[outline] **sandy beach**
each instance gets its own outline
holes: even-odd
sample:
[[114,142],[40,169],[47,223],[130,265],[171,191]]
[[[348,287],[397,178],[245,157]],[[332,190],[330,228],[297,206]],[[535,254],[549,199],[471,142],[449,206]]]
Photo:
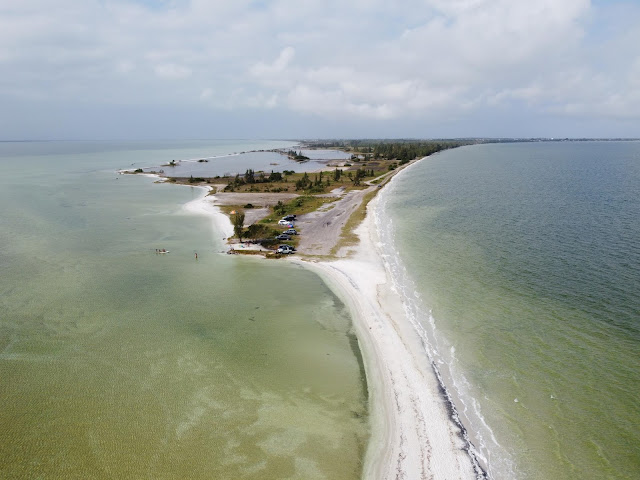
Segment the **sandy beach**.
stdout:
[[195,187],[202,190],[203,194],[200,198],[187,203],[183,207],[184,211],[192,214],[208,216],[212,221],[212,228],[215,234],[221,234],[222,241],[230,237],[234,234],[233,226],[228,217],[221,212],[219,208],[215,206],[207,195],[211,189],[208,187]]
[[380,254],[375,215],[378,198],[369,203],[367,217],[357,230],[360,241],[357,255],[331,262],[314,262],[296,261],[316,271],[345,303],[349,306],[365,364],[369,388],[372,437],[366,454],[363,478],[368,479],[404,478],[409,479],[463,479],[484,478],[483,472],[468,453],[468,446],[460,429],[451,418],[450,408],[442,393],[438,382],[418,335],[405,316],[403,306],[395,292]]

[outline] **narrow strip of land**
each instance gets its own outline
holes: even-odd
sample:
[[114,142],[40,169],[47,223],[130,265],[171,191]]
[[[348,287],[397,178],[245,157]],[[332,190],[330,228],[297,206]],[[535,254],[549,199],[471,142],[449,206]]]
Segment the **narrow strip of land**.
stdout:
[[[412,163],[407,160],[400,165],[389,161],[376,169],[360,167],[344,181],[342,171],[328,172],[311,180],[307,174],[295,176],[294,180],[278,179],[266,186],[257,186],[252,172],[248,172],[244,181],[237,176],[226,184],[216,185],[214,194],[203,201],[219,206],[236,225],[236,237],[245,236],[270,247],[274,244],[273,233],[286,230],[290,225],[280,226],[279,216],[296,217],[296,227],[301,231],[287,243],[294,243],[303,257],[294,261],[319,273],[351,310],[354,326],[363,355],[369,388],[372,438],[366,454],[363,479],[478,479],[486,476],[476,460],[470,444],[459,425],[452,420],[451,407],[443,394],[419,333],[405,313],[402,297],[398,295],[392,276],[383,259],[375,212],[379,200],[374,195],[403,167]],[[365,208],[368,212],[356,230],[352,230]],[[354,235],[359,243],[349,246],[345,239]],[[338,248],[346,243],[349,248]]]

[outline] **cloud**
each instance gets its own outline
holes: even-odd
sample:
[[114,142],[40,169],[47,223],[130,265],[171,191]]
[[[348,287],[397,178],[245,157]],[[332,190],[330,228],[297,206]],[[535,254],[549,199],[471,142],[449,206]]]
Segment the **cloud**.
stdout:
[[263,76],[271,76],[283,73],[295,56],[295,49],[291,47],[285,47],[280,53],[277,59],[269,65],[262,62],[259,62],[251,67],[249,70],[251,74],[258,77]]
[[165,78],[174,79],[182,79],[190,77],[192,73],[191,69],[180,65],[172,64],[161,64],[155,66],[154,70],[157,76]]
[[204,88],[200,94],[200,99],[203,100],[208,100],[212,98],[213,94],[213,90],[210,88]]
[[[277,111],[280,119],[293,119],[282,127],[283,133],[301,117],[331,123],[379,125],[380,131],[401,121],[430,124],[480,115],[487,119],[511,111],[534,118],[553,116],[570,127],[576,116],[589,117],[595,124],[610,119],[639,119],[640,37],[640,7],[624,2],[591,3],[587,0],[401,0],[391,3],[380,0],[309,0],[301,3],[291,0],[216,2],[201,0],[173,0],[169,2],[110,0],[95,2],[60,0],[54,7],[45,0],[0,3],[0,98],[37,110],[53,103],[102,106],[115,104],[150,112],[157,108],[209,108],[212,115],[234,112]],[[17,112],[4,109],[4,123]]]

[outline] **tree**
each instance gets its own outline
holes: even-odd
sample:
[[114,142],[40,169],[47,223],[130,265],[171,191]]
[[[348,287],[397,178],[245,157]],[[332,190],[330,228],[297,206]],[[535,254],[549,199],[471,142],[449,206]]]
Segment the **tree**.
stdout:
[[355,177],[353,178],[353,182],[355,186],[360,186],[361,182],[361,179],[365,177],[365,170],[363,169],[358,168],[356,171]]
[[302,178],[297,181],[295,187],[296,190],[304,190],[309,188],[312,186],[312,182],[309,178],[308,174],[305,171]]
[[244,225],[245,215],[244,213],[237,213],[234,215],[233,222],[234,230],[235,234],[242,243],[242,237],[243,229]]
[[271,182],[275,182],[282,181],[282,174],[279,172],[274,172],[273,169],[268,179]]
[[281,215],[285,214],[286,212],[286,207],[280,199],[274,207],[274,213]]

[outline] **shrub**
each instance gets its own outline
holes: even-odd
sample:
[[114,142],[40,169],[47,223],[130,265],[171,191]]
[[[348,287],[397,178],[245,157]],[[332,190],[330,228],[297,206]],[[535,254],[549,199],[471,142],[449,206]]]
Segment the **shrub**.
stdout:
[[286,207],[283,203],[283,202],[279,200],[273,209],[275,214],[282,215],[286,213]]

